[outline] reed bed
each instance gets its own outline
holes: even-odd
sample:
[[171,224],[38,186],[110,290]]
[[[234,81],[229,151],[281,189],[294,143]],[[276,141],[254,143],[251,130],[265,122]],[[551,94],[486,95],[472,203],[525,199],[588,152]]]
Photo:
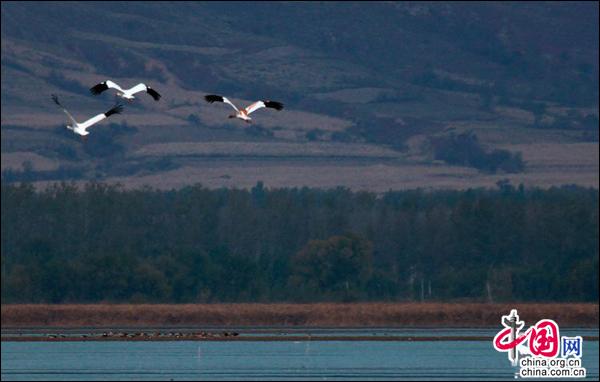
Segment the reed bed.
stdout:
[[336,327],[494,327],[500,325],[501,316],[509,313],[511,309],[517,309],[520,316],[527,326],[545,318],[554,319],[560,326],[573,327],[598,327],[599,313],[598,304],[570,303],[526,303],[504,304],[464,303],[328,303],[298,304],[280,303],[274,304],[237,303],[233,304],[182,304],[178,305],[156,304],[72,304],[50,305],[39,304],[1,305],[1,324],[2,328],[15,327],[66,327],[151,326],[226,326]]

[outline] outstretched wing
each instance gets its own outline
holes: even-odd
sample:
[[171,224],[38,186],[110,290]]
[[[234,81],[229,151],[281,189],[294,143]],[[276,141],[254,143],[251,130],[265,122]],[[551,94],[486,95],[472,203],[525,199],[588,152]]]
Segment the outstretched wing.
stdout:
[[141,83],[137,85],[126,91],[128,94],[132,95],[142,91],[145,91],[154,98],[155,101],[157,101],[161,98],[160,94],[150,87],[144,84],[145,83]]
[[270,101],[266,100],[268,101],[258,101],[250,105],[245,109],[247,115],[261,108],[272,108],[278,110],[278,111],[283,109],[283,104],[279,102],[274,101]]
[[123,110],[123,106],[120,104],[116,104],[115,106],[105,113],[104,113],[107,118],[114,114],[120,114]]
[[124,91],[119,85],[114,82],[110,80],[108,80],[107,79],[106,84],[109,88],[115,89],[119,91],[124,92]]
[[64,107],[59,101],[57,96],[54,94],[52,94],[52,98],[55,103],[59,106],[71,121],[73,124],[73,126],[79,125],[78,124],[74,118]]
[[145,84],[141,83],[135,86],[130,89],[126,90],[127,93],[131,95],[135,94],[142,91],[146,91],[147,88]]
[[106,82],[102,82],[90,88],[90,92],[94,95],[98,95],[108,89],[108,87],[106,84]]
[[97,115],[82,123],[80,126],[82,129],[86,129],[99,122],[105,119],[114,114],[119,114],[123,111],[123,106],[119,104],[118,104],[105,113]]
[[123,92],[123,89],[118,85],[112,81],[111,80],[107,80],[96,85],[91,88],[90,87],[90,92],[95,95],[101,94],[101,93],[110,88],[116,89],[117,90]]
[[147,87],[146,92],[156,101],[160,101],[158,100],[162,97],[161,96],[157,91],[152,88],[148,86]]
[[212,103],[217,102],[221,102],[226,103],[232,106],[236,111],[237,112],[239,112],[238,108],[231,102],[225,97],[218,95],[207,95],[204,97],[207,102]]

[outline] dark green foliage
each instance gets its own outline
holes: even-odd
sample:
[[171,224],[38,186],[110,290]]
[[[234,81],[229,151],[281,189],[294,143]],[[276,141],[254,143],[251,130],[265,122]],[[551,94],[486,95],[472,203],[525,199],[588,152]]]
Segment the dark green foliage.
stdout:
[[312,240],[292,258],[290,285],[293,294],[297,300],[319,296],[326,299],[335,299],[339,296],[343,296],[344,300],[355,300],[362,296],[365,287],[371,276],[372,270],[372,246],[370,242],[351,234],[344,236],[335,236],[325,240]]
[[121,124],[111,123],[107,126],[97,127],[92,134],[88,136],[87,140],[83,145],[83,151],[88,155],[92,157],[103,158],[122,155],[125,151],[125,146],[117,141],[120,136],[136,133],[137,128],[128,126],[126,123]]
[[351,142],[353,141],[353,137],[352,134],[345,131],[336,131],[331,134],[331,140],[335,142],[342,142],[346,143]]
[[470,85],[463,82],[442,77],[431,70],[427,70],[413,79],[412,83],[426,87],[445,90],[479,93],[489,92],[489,86],[482,86]]
[[514,187],[504,180],[496,190],[473,189],[465,191],[426,192],[419,190],[376,194],[345,189],[266,189],[261,182],[250,190],[222,189],[210,190],[197,186],[169,191],[146,189],[133,190],[93,183],[82,186],[57,184],[40,191],[27,184],[1,184],[2,303],[53,302],[155,302],[324,301],[468,300],[479,301],[598,301],[598,190],[570,186],[545,190]]
[[258,137],[272,137],[275,135],[274,134],[271,130],[258,125],[252,124],[251,124],[243,130],[248,135]]
[[430,139],[433,150],[434,158],[438,160],[442,160],[449,164],[473,167],[485,172],[494,173],[501,171],[508,173],[518,173],[523,171],[525,166],[520,153],[513,154],[509,151],[500,149],[495,149],[488,153],[479,142],[476,135],[472,133],[463,133],[456,135],[453,133],[447,136],[439,136]]
[[74,146],[75,145],[64,144],[59,144],[54,150],[54,152],[59,158],[64,159],[70,161],[74,161],[78,159],[77,151],[76,150]]
[[201,120],[198,116],[197,114],[192,113],[187,117],[187,121],[191,124],[195,126],[201,126],[202,124]]
[[77,81],[66,78],[59,72],[53,69],[47,79],[49,83],[61,89],[75,93],[85,94],[89,90]]
[[78,179],[82,177],[84,172],[84,169],[80,167],[69,165],[61,165],[57,170],[39,171],[32,169],[30,161],[28,166],[25,165],[22,171],[16,171],[9,168],[3,171],[2,170],[1,178],[3,182],[11,183],[14,182],[27,182],[52,180],[57,181]]
[[312,129],[305,134],[307,140],[312,141],[317,141],[321,140],[322,137],[325,132],[323,130],[317,129]]

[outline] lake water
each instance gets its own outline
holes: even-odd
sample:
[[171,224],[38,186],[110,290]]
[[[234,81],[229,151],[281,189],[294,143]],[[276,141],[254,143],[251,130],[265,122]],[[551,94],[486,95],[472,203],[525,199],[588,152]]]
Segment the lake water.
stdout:
[[[514,369],[510,366],[506,355],[495,351],[489,341],[386,342],[382,341],[267,341],[230,342],[174,341],[170,342],[2,342],[1,361],[1,379],[6,380],[195,380],[201,379],[212,380],[301,380],[309,379],[322,380],[358,379],[375,380],[403,379],[426,380],[456,379],[489,380],[514,380]],[[598,379],[598,341],[584,341],[583,366],[587,368],[588,379]]]

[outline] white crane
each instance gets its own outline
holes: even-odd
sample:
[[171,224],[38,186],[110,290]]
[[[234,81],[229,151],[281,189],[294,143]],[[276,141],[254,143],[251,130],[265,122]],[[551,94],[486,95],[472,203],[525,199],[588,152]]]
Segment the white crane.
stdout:
[[141,83],[131,88],[126,90],[122,89],[119,85],[109,79],[92,87],[90,90],[91,94],[97,95],[109,89],[117,89],[117,96],[121,97],[130,101],[135,100],[134,94],[143,91],[147,92],[157,102],[162,96],[152,88],[148,86],[143,83]]
[[116,105],[105,113],[97,115],[93,117],[82,123],[78,123],[74,118],[58,100],[58,96],[52,94],[52,98],[57,105],[62,109],[72,123],[71,125],[66,125],[67,129],[68,129],[81,136],[84,138],[89,134],[88,128],[97,123],[105,119],[114,114],[120,114],[123,109],[123,105]]
[[239,118],[250,124],[252,119],[248,115],[261,108],[272,108],[278,110],[278,111],[283,109],[283,104],[279,102],[266,100],[264,101],[258,101],[250,105],[244,109],[239,109],[230,101],[225,97],[218,95],[207,95],[203,98],[209,103],[220,102],[226,103],[232,106],[236,112],[235,114],[229,115],[229,118]]

